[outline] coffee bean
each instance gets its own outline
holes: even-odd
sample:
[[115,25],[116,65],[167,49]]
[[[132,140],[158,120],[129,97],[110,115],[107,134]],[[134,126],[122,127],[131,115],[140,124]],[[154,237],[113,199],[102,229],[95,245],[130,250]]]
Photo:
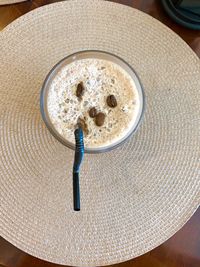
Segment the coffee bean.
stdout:
[[106,117],[104,113],[100,112],[96,115],[95,120],[95,122],[97,126],[102,126],[104,124],[105,118]]
[[91,118],[95,118],[97,114],[97,111],[95,107],[91,108],[89,111],[89,115]]
[[86,122],[83,118],[78,118],[78,123],[77,121],[78,126],[82,128],[83,132],[87,135],[89,134],[88,126]]
[[80,99],[82,99],[82,97],[84,93],[85,87],[84,89],[83,82],[80,82],[77,86],[76,92],[76,96]]
[[114,95],[110,95],[108,96],[106,101],[108,106],[113,108],[117,106],[117,101]]

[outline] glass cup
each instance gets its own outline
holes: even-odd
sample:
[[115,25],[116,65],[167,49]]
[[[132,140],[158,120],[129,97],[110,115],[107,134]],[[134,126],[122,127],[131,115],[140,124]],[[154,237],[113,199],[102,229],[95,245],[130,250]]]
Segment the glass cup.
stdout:
[[132,134],[136,132],[141,121],[143,116],[145,100],[143,88],[137,74],[129,64],[119,57],[113,54],[102,51],[88,50],[84,51],[77,52],[64,58],[55,65],[48,74],[44,82],[41,90],[40,103],[40,108],[43,119],[47,127],[53,136],[64,145],[71,149],[75,150],[75,145],[64,138],[55,128],[51,121],[48,113],[47,104],[47,97],[51,82],[60,70],[66,65],[78,60],[90,58],[105,60],[112,62],[119,65],[122,68],[130,75],[134,82],[139,96],[139,104],[140,102],[138,114],[136,119],[130,130],[120,139],[115,142],[108,145],[93,148],[85,147],[85,153],[99,153],[109,151],[117,147],[126,141]]

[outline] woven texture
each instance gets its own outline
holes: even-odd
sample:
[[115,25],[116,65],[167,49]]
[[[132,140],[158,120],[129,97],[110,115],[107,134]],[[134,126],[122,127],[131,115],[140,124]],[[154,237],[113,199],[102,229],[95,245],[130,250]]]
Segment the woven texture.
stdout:
[[[200,63],[198,58],[186,44],[174,33],[155,19],[137,10],[109,2],[88,0],[80,1],[73,0],[49,5],[38,9],[16,20],[0,33],[0,197],[0,235],[26,252],[43,259],[57,263],[78,266],[100,266],[124,261],[145,253],[162,243],[180,229],[195,211],[199,203],[200,191],[199,152],[200,138],[199,134],[200,126],[199,120],[200,116]],[[41,86],[46,75],[53,65],[67,55],[84,49],[98,49],[113,53],[125,59],[136,70],[143,84],[146,96],[146,107],[145,116],[141,126],[135,135],[126,143],[119,148],[109,153],[94,155],[86,155],[81,173],[81,212],[73,212],[72,189],[72,174],[73,152],[62,145],[54,139],[46,128],[41,118],[39,106],[39,97]]]
[[0,0],[0,5],[14,4],[17,3],[27,1],[25,0]]

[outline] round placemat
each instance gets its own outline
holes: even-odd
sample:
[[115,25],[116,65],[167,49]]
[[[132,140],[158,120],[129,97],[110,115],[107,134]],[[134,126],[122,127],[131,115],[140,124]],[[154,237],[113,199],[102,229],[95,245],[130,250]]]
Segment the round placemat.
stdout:
[[[80,1],[75,0],[53,4],[37,9],[18,19],[7,27],[0,35],[0,159],[0,234],[17,247],[37,257],[57,263],[78,266],[101,266],[121,262],[142,254],[159,245],[181,228],[194,212],[199,204],[200,190],[199,156],[200,80],[200,63],[198,58],[181,38],[155,19],[137,10],[109,2],[88,0]],[[55,63],[64,57],[77,51],[88,49],[102,50],[116,54],[128,62],[137,72],[142,82],[146,96],[146,108],[144,120],[136,134],[122,146],[111,152],[95,155],[86,155],[81,172],[81,212],[73,212],[72,187],[72,175],[73,153],[54,139],[46,128],[40,115],[39,100],[41,86],[46,75]]]
[[13,4],[26,1],[27,0],[0,0],[0,5],[4,5]]

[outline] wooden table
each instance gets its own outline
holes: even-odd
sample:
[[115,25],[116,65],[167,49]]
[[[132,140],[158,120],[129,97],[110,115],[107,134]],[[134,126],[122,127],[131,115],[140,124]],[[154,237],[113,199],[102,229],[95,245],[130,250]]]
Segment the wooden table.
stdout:
[[[159,247],[144,255],[125,263],[115,265],[115,266],[128,267],[196,267],[200,267],[200,207],[197,211],[186,225],[170,239]],[[165,13],[161,6],[160,0],[113,0],[113,1],[137,8],[149,14],[158,19],[167,25],[184,39],[200,58],[200,31],[193,31],[182,27],[173,22]],[[43,261],[26,254],[9,243],[2,238],[0,238],[0,265],[8,267],[55,267],[62,266]],[[13,5],[0,7],[0,30],[4,28],[8,24],[15,19],[31,10],[43,5],[55,2],[57,0],[35,0]]]

